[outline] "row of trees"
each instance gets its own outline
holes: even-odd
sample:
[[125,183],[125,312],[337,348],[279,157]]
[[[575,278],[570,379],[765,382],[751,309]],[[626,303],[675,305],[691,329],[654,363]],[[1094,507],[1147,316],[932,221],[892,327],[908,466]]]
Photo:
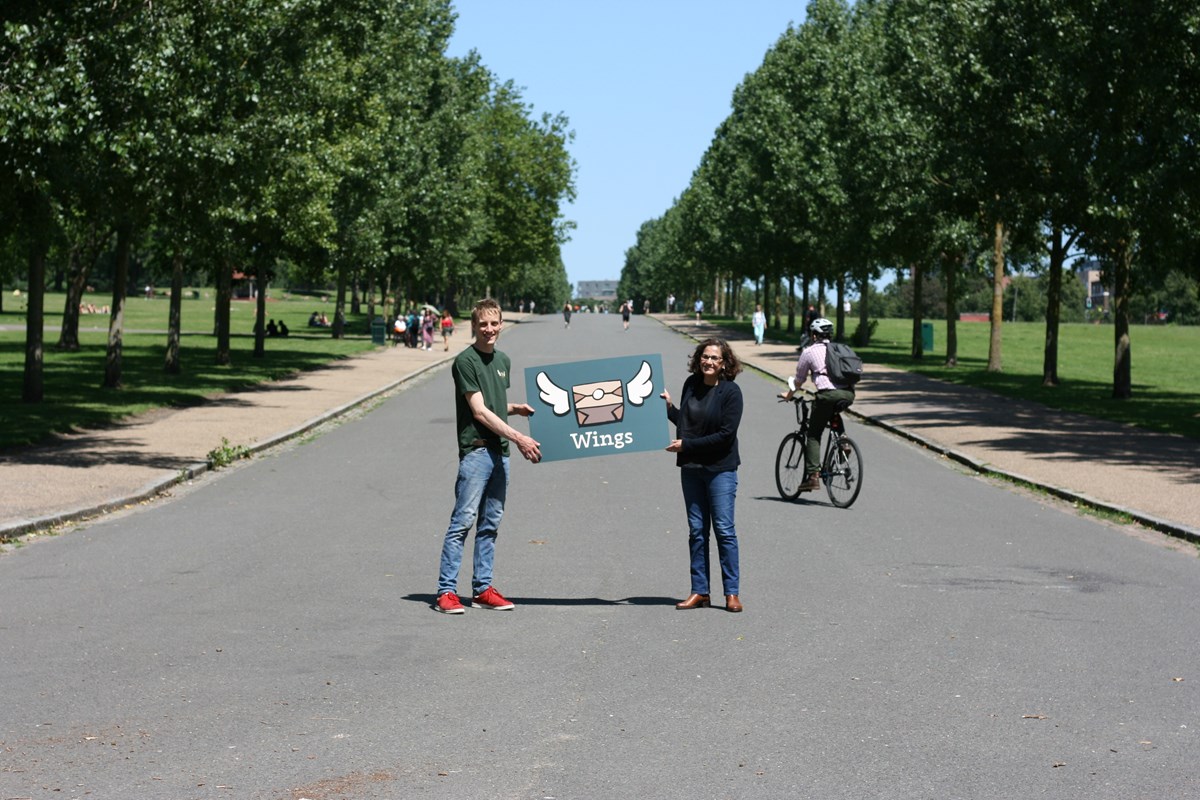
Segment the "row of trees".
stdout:
[[[1111,3],[1068,0],[813,0],[803,25],[789,29],[733,94],[732,108],[683,193],[663,216],[644,223],[625,259],[621,295],[658,297],[672,291],[715,297],[718,307],[747,281],[756,282],[780,326],[780,289],[793,298],[798,279],[807,298],[809,282],[836,289],[838,335],[844,331],[843,298],[848,289],[860,296],[858,336],[868,335],[869,283],[889,268],[903,272],[912,291],[912,356],[921,358],[922,288],[926,275],[940,275],[948,328],[947,362],[955,363],[959,288],[981,261],[990,265],[992,331],[988,370],[1000,371],[1004,290],[1009,264],[1027,264],[1045,276],[1046,353],[1043,382],[1057,384],[1057,338],[1064,266],[1076,251],[1099,257],[1113,301],[1115,343],[1113,396],[1130,397],[1130,300],[1138,287],[1156,284],[1175,268],[1190,280],[1200,276],[1200,6],[1192,0]],[[788,304],[787,327],[795,325],[792,304]]]
[[[570,292],[559,250],[570,229],[560,206],[573,198],[575,167],[566,149],[572,136],[562,115],[535,118],[512,83],[498,81],[474,54],[460,59],[445,55],[455,18],[448,0],[210,0],[86,0],[70,2],[7,1],[0,44],[0,256],[20,253],[28,291],[24,400],[42,398],[43,301],[47,264],[67,270],[67,296],[60,348],[78,348],[78,301],[98,256],[116,250],[104,386],[118,387],[121,380],[122,320],[131,251],[172,277],[166,370],[179,371],[179,304],[184,273],[205,268],[216,288],[217,361],[228,363],[231,279],[235,269],[257,279],[262,327],[266,288],[280,264],[311,285],[337,284],[333,336],[343,335],[346,286],[358,280],[370,298],[422,299],[453,307],[458,298],[486,293],[560,300]],[[0,280],[14,264],[0,260]],[[264,352],[261,332],[254,352]]]

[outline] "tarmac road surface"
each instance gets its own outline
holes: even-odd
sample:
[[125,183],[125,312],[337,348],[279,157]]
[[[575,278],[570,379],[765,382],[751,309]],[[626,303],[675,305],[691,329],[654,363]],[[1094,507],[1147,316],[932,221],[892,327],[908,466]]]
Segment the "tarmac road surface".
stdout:
[[[775,383],[751,372],[738,379],[746,399],[738,505],[744,614],[672,608],[688,591],[686,532],[674,456],[651,452],[531,465],[516,458],[498,550],[495,586],[518,604],[512,612],[473,610],[454,618],[431,611],[440,543],[449,516],[456,460],[449,370],[431,371],[373,409],[300,444],[278,448],[139,514],[111,516],[65,536],[41,539],[0,558],[0,798],[659,798],[1187,798],[1199,796],[1200,626],[1193,608],[1200,586],[1198,559],[979,477],[866,426],[849,423],[867,461],[864,491],[851,510],[834,509],[821,496],[790,504],[775,495],[772,471],[776,444],[792,422],[789,409],[774,402]],[[551,315],[506,331],[500,343],[514,361],[513,401],[523,399],[523,369],[534,365],[626,354],[662,353],[668,388],[677,395],[691,341],[639,316],[625,334],[618,316],[575,316],[568,331]]]

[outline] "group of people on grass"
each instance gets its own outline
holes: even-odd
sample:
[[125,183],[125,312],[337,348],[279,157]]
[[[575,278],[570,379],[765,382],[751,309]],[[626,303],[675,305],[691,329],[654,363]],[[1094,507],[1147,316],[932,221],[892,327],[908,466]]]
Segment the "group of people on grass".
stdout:
[[[472,608],[509,611],[516,606],[493,586],[495,546],[508,489],[510,442],[531,464],[541,461],[540,443],[510,426],[509,416],[531,416],[535,410],[528,404],[507,402],[512,366],[509,357],[495,347],[503,325],[501,307],[491,298],[475,304],[471,314],[473,343],[454,359],[453,368],[459,464],[455,486],[455,503],[442,545],[434,609],[445,614],[466,613],[457,589],[467,536],[475,528],[471,588]],[[738,431],[743,412],[742,393],[735,381],[743,366],[727,341],[710,337],[697,344],[689,358],[687,375],[676,406],[668,390],[660,393],[677,434],[665,449],[675,454],[687,519],[691,593],[674,607],[685,610],[711,607],[709,540],[711,531],[716,540],[726,611],[742,612],[738,542],[734,514],[739,462]],[[812,343],[802,353],[796,365],[796,387],[811,378],[817,391],[805,456],[806,478],[801,491],[819,489],[819,441],[840,400],[855,398],[852,387],[835,385],[827,375],[826,346],[835,328],[828,319],[817,318],[809,326]],[[564,317],[569,324],[570,306],[564,306]],[[792,389],[779,396],[791,400]]]

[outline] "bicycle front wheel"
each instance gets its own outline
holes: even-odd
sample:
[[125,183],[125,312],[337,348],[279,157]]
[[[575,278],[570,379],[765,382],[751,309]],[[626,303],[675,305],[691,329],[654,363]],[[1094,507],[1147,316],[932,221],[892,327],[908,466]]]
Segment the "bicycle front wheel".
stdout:
[[804,439],[797,433],[791,433],[784,437],[777,452],[775,475],[778,492],[783,499],[790,500],[796,499],[800,493],[800,486],[803,481],[804,465]]
[[831,439],[825,455],[822,476],[830,499],[834,506],[846,508],[853,504],[861,491],[863,475],[863,464],[860,452],[856,444],[847,435]]

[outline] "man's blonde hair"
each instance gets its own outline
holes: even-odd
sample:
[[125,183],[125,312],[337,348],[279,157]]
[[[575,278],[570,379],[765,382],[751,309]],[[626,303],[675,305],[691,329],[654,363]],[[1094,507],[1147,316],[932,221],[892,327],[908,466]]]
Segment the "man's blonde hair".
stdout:
[[482,313],[493,311],[497,313],[502,321],[502,309],[497,301],[489,297],[490,298],[484,298],[476,302],[472,309],[471,316],[472,326],[476,325]]

